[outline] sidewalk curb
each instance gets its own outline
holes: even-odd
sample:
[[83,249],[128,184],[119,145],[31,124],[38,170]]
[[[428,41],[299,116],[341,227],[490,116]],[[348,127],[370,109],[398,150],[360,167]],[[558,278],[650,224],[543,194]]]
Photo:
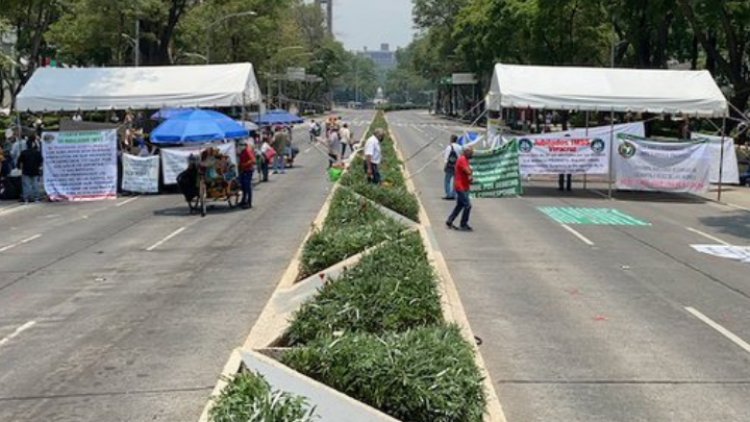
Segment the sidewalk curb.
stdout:
[[[475,352],[475,359],[476,363],[485,376],[483,382],[487,396],[487,412],[484,418],[485,422],[506,422],[507,420],[483,359],[467,317],[455,283],[449,270],[445,259],[435,237],[429,218],[407,167],[398,141],[389,123],[388,126],[389,135],[393,141],[397,156],[402,163],[401,167],[406,180],[407,189],[416,196],[419,206],[419,215],[420,223],[418,228],[428,253],[428,257],[438,272],[440,283],[438,287],[441,294],[441,303],[445,317],[459,326],[464,337],[472,346]],[[387,113],[383,118],[388,122]]]

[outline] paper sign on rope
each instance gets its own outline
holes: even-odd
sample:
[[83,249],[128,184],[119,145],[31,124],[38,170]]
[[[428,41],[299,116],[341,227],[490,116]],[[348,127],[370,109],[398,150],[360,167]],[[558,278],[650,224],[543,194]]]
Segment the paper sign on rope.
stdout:
[[42,134],[43,175],[45,189],[51,201],[79,201],[109,199],[114,199],[117,195],[117,134],[114,129],[105,131],[51,132]]
[[190,155],[199,155],[204,150],[209,147],[213,147],[218,148],[221,153],[229,156],[232,163],[237,165],[236,145],[232,142],[224,143],[191,147],[167,148],[161,150],[163,179],[165,185],[176,184],[178,175],[188,167],[188,163]]
[[639,191],[651,191],[700,194],[707,192],[710,184],[709,179],[710,168],[709,159],[708,142],[663,142],[619,134],[616,145],[616,189]]
[[476,151],[471,160],[471,165],[473,169],[473,183],[471,187],[472,197],[504,197],[521,195],[522,191],[519,169],[519,163],[518,144],[513,141],[497,149],[486,151]]
[[123,154],[122,159],[123,171],[122,188],[124,191],[140,193],[158,193],[159,165],[159,157],[155,156],[141,157],[128,154]]

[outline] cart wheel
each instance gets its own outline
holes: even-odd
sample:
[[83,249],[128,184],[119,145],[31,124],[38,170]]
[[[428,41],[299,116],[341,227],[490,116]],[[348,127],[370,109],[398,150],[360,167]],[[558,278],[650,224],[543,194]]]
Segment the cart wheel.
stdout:
[[206,194],[207,196],[206,190],[206,186],[205,182],[201,181],[200,186],[200,193],[199,197],[200,205],[201,216],[204,217],[206,216]]

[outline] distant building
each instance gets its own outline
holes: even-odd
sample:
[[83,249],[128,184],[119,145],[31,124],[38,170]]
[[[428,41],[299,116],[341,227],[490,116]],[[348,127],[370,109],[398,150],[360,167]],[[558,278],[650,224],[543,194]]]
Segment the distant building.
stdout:
[[386,71],[394,69],[397,65],[395,52],[390,50],[389,44],[383,42],[379,51],[369,51],[366,46],[364,50],[358,53],[359,55],[370,58],[376,65],[378,69]]
[[316,0],[316,4],[320,7],[324,9],[325,22],[329,35],[333,37],[333,0]]

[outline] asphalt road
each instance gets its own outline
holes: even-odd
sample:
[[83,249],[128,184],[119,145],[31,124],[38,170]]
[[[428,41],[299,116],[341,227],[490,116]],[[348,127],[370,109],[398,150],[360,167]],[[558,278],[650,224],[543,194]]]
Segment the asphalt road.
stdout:
[[[0,203],[0,421],[184,421],[197,420],[231,350],[241,345],[330,190],[325,171],[327,157],[308,146],[306,127],[295,131],[295,143],[303,149],[293,169],[254,190],[254,210],[230,210],[222,203],[209,210],[208,217],[189,216],[181,195],[126,197],[114,201],[74,204],[32,204]],[[359,138],[367,128],[373,112],[341,112]]]
[[[557,192],[555,182],[528,182],[526,195],[520,198],[474,200],[473,234],[446,230],[443,223],[454,204],[442,200],[442,162],[438,158],[451,133],[461,133],[463,126],[418,112],[400,112],[387,115],[407,157],[425,149],[407,162],[457,286],[475,334],[483,339],[481,350],[509,421],[750,421],[750,291],[749,264],[697,253],[691,244],[717,244],[748,245],[750,234],[750,211],[693,198],[663,195],[621,195],[613,202],[592,191]],[[541,212],[538,207],[612,208],[649,224],[645,226],[570,225],[566,227]]]

